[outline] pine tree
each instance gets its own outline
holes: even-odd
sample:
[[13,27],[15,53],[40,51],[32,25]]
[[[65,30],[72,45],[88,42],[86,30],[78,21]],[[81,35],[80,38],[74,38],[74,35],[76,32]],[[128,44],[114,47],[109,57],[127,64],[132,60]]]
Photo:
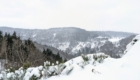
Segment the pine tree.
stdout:
[[3,37],[2,31],[0,31],[0,39],[4,38]]
[[7,37],[8,35],[9,34],[5,33],[4,37]]
[[12,33],[12,38],[15,39],[17,39],[17,36],[15,30],[13,34]]

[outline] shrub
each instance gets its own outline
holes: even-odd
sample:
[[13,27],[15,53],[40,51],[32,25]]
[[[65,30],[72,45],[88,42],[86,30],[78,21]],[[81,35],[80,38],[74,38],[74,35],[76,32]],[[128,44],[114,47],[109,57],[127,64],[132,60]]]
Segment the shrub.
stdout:
[[108,57],[109,56],[104,55],[100,55],[99,58],[98,62],[101,63],[102,63],[104,59]]
[[23,69],[25,69],[25,70],[30,67],[31,64],[29,63],[31,62],[27,62],[23,64]]
[[93,58],[96,62],[98,58],[98,56],[97,55],[93,55]]
[[16,71],[15,70],[14,68],[10,67],[9,71],[12,72]]
[[85,61],[89,61],[89,57],[86,55],[81,55],[83,60]]
[[84,66],[86,65],[80,65],[83,70],[84,68]]
[[47,69],[43,69],[42,75],[43,79],[44,79],[48,77],[48,73]]
[[66,73],[68,75],[72,72],[73,68],[72,66]]
[[38,80],[39,78],[34,75],[28,80]]
[[16,80],[12,77],[11,77],[6,80]]
[[49,61],[45,61],[47,62],[44,62],[44,67],[50,66],[50,62]]
[[101,54],[102,55],[93,55],[94,62],[92,63],[95,64],[95,61],[99,61],[97,62],[102,63],[104,59],[108,57],[109,56],[105,55]]
[[58,65],[56,71],[57,76],[58,75],[62,73],[61,72],[66,68],[66,65],[65,65],[61,63],[61,64]]

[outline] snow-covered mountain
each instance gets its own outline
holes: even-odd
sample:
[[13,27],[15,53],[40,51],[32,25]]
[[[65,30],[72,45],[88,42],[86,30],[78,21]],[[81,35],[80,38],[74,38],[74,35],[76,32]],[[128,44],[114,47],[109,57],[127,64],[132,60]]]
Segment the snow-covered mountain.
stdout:
[[[107,54],[107,51],[109,51],[108,49],[111,51],[113,51],[114,47],[116,48],[117,46],[118,48],[122,47],[120,43],[121,40],[126,38],[132,35],[137,35],[133,33],[120,32],[108,31],[85,31],[87,30],[72,27],[64,28],[53,28],[44,30],[38,29],[22,29],[16,28],[4,27],[0,27],[0,31],[1,29],[5,34],[6,32],[12,34],[15,30],[17,34],[17,35],[21,36],[22,39],[28,39],[28,38],[32,39],[32,40],[44,45],[49,45],[61,50],[69,54],[77,55],[77,56],[81,54],[82,53],[88,53],[103,52]],[[120,49],[119,52],[112,52],[113,53],[117,54],[122,53],[124,49],[121,51]],[[124,47],[129,43],[134,36],[132,38],[128,40]],[[106,46],[108,45],[112,45],[107,48]]]
[[0,75],[0,79],[6,80],[8,79],[19,80],[17,79],[24,80],[46,80],[73,80],[77,79],[84,80],[140,80],[140,75],[139,77],[140,71],[140,63],[139,65],[140,57],[139,59],[140,53],[139,55],[140,49],[140,35],[138,35],[127,45],[127,49],[123,52],[126,53],[121,57],[123,58],[115,59],[110,57],[102,53],[94,54],[83,55],[70,60],[63,64],[54,65],[50,65],[50,63],[48,62],[44,62],[44,66],[34,67],[28,68],[27,70],[23,70],[23,68],[19,68],[21,69],[14,71],[16,72],[9,72],[7,69],[6,73],[4,70]]

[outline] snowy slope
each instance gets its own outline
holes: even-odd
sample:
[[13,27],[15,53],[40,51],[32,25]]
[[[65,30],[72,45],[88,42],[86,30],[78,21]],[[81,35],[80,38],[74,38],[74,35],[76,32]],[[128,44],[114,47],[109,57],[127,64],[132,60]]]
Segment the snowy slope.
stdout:
[[[140,80],[140,75],[139,77],[140,71],[140,63],[139,65],[140,57],[139,59],[140,55],[139,53],[140,51],[140,41],[135,42],[135,43],[133,46],[134,41],[132,41],[129,45],[129,47],[133,47],[130,49],[130,48],[126,50],[128,52],[120,59],[115,59],[109,58],[105,59],[104,63],[96,65],[97,66],[93,66],[92,64],[87,65],[84,69],[79,68],[81,67],[76,67],[76,65],[74,63],[81,62],[80,57],[74,59],[73,61],[76,68],[77,69],[74,69],[72,73],[68,76],[67,75],[63,75],[52,77],[46,80],[73,80],[77,79],[84,80]],[[96,72],[100,72],[98,73],[94,73],[90,70],[95,69]],[[134,39],[140,39],[140,36],[138,36]]]
[[[139,73],[140,75],[140,63],[139,65],[140,57],[139,59],[140,53],[139,55],[140,49],[139,51],[140,45],[140,40],[139,42],[140,36],[136,36],[138,37],[134,38],[132,42],[128,45],[124,55],[119,59],[114,59],[109,57],[103,61],[103,63],[94,62],[96,61],[93,58],[93,54],[87,56],[90,58],[89,61],[85,62],[80,55],[79,57],[78,57],[68,61],[69,62],[64,63],[65,66],[66,64],[66,68],[58,75],[53,76],[49,77],[44,77],[46,78],[41,77],[41,80],[73,80],[77,79],[84,80],[140,80]],[[20,69],[15,72],[9,72],[8,74],[6,70],[6,72],[2,72],[2,74],[0,74],[0,78],[7,77],[9,78],[12,77],[16,76],[17,74],[20,75],[24,73],[25,72],[24,79],[22,80],[28,80],[29,78],[30,77],[34,75],[37,77],[40,77],[41,75],[45,75],[45,72],[46,70],[43,65],[39,67],[28,68],[26,71],[23,71],[23,69]],[[59,72],[59,68],[56,66],[52,66],[47,69],[47,71],[50,71],[47,73],[46,74],[51,73],[52,69],[49,69],[52,68],[56,68],[52,70],[58,70],[55,72]],[[90,43],[86,42],[85,43],[79,42],[77,48],[77,49],[81,49],[78,47],[85,46],[85,44],[88,44],[88,46],[91,46]],[[70,45],[67,41],[66,44],[68,45],[60,44],[64,46],[63,47],[59,47],[60,49],[62,48],[66,48]],[[73,70],[69,73],[71,74],[66,74],[68,70],[72,69],[73,67]],[[55,34],[54,36],[55,38],[57,34]],[[93,44],[91,45],[94,45],[93,47],[97,46]],[[99,44],[99,43],[96,42],[95,44]],[[100,43],[101,46],[103,44],[101,43]],[[95,55],[99,55],[101,54],[97,54]],[[36,35],[32,36],[35,37],[35,36]],[[95,69],[94,70],[94,71],[91,70]],[[5,78],[4,80],[6,80]]]
[[[84,56],[88,57],[89,60],[86,61],[80,56],[76,58],[72,59],[68,61],[62,65],[46,67],[46,63],[43,64],[45,64],[44,67],[42,66],[30,68],[27,69],[25,74],[22,80],[29,80],[30,77],[34,75],[37,77],[41,77],[39,76],[44,75],[38,80],[77,80],[75,79],[84,80],[140,80],[140,75],[139,77],[140,71],[140,63],[139,65],[140,59],[140,53],[139,55],[140,49],[140,36],[137,36],[137,37],[133,39],[133,41],[129,43],[125,52],[125,55],[121,56],[123,57],[119,59],[115,59],[108,57],[109,58],[105,57],[107,59],[103,59],[103,62],[100,62],[98,61],[102,58],[98,58],[96,61],[93,57],[102,55],[107,56],[102,53],[86,55]],[[16,73],[11,72],[11,73],[2,72],[2,74],[0,74],[0,78],[4,78],[6,76],[9,78],[13,77],[17,75],[25,73],[24,72],[20,67],[20,69],[15,72]],[[46,76],[52,73],[54,70],[56,73],[60,73],[58,75],[47,77],[43,77]],[[57,66],[65,66],[65,68],[63,70],[62,67]],[[68,75],[68,71],[70,71],[69,73]],[[6,79],[7,78],[3,79],[6,80]],[[62,72],[61,70],[62,68]]]

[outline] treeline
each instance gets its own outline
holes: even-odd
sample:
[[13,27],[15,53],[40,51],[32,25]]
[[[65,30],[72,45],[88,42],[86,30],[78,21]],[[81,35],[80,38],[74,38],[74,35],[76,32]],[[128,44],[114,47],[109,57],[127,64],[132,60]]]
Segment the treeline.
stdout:
[[15,69],[20,67],[23,66],[27,65],[30,66],[38,66],[44,64],[42,63],[46,61],[50,61],[50,62],[55,64],[56,61],[63,62],[67,60],[63,60],[60,56],[59,53],[55,55],[50,49],[47,49],[42,52],[36,48],[32,40],[28,39],[29,40],[24,40],[24,41],[20,39],[20,37],[16,35],[16,32],[14,32],[11,36],[9,33],[5,33],[4,36],[1,30],[0,33],[0,59],[4,59],[5,61],[5,68],[9,68],[11,67],[15,68]]

